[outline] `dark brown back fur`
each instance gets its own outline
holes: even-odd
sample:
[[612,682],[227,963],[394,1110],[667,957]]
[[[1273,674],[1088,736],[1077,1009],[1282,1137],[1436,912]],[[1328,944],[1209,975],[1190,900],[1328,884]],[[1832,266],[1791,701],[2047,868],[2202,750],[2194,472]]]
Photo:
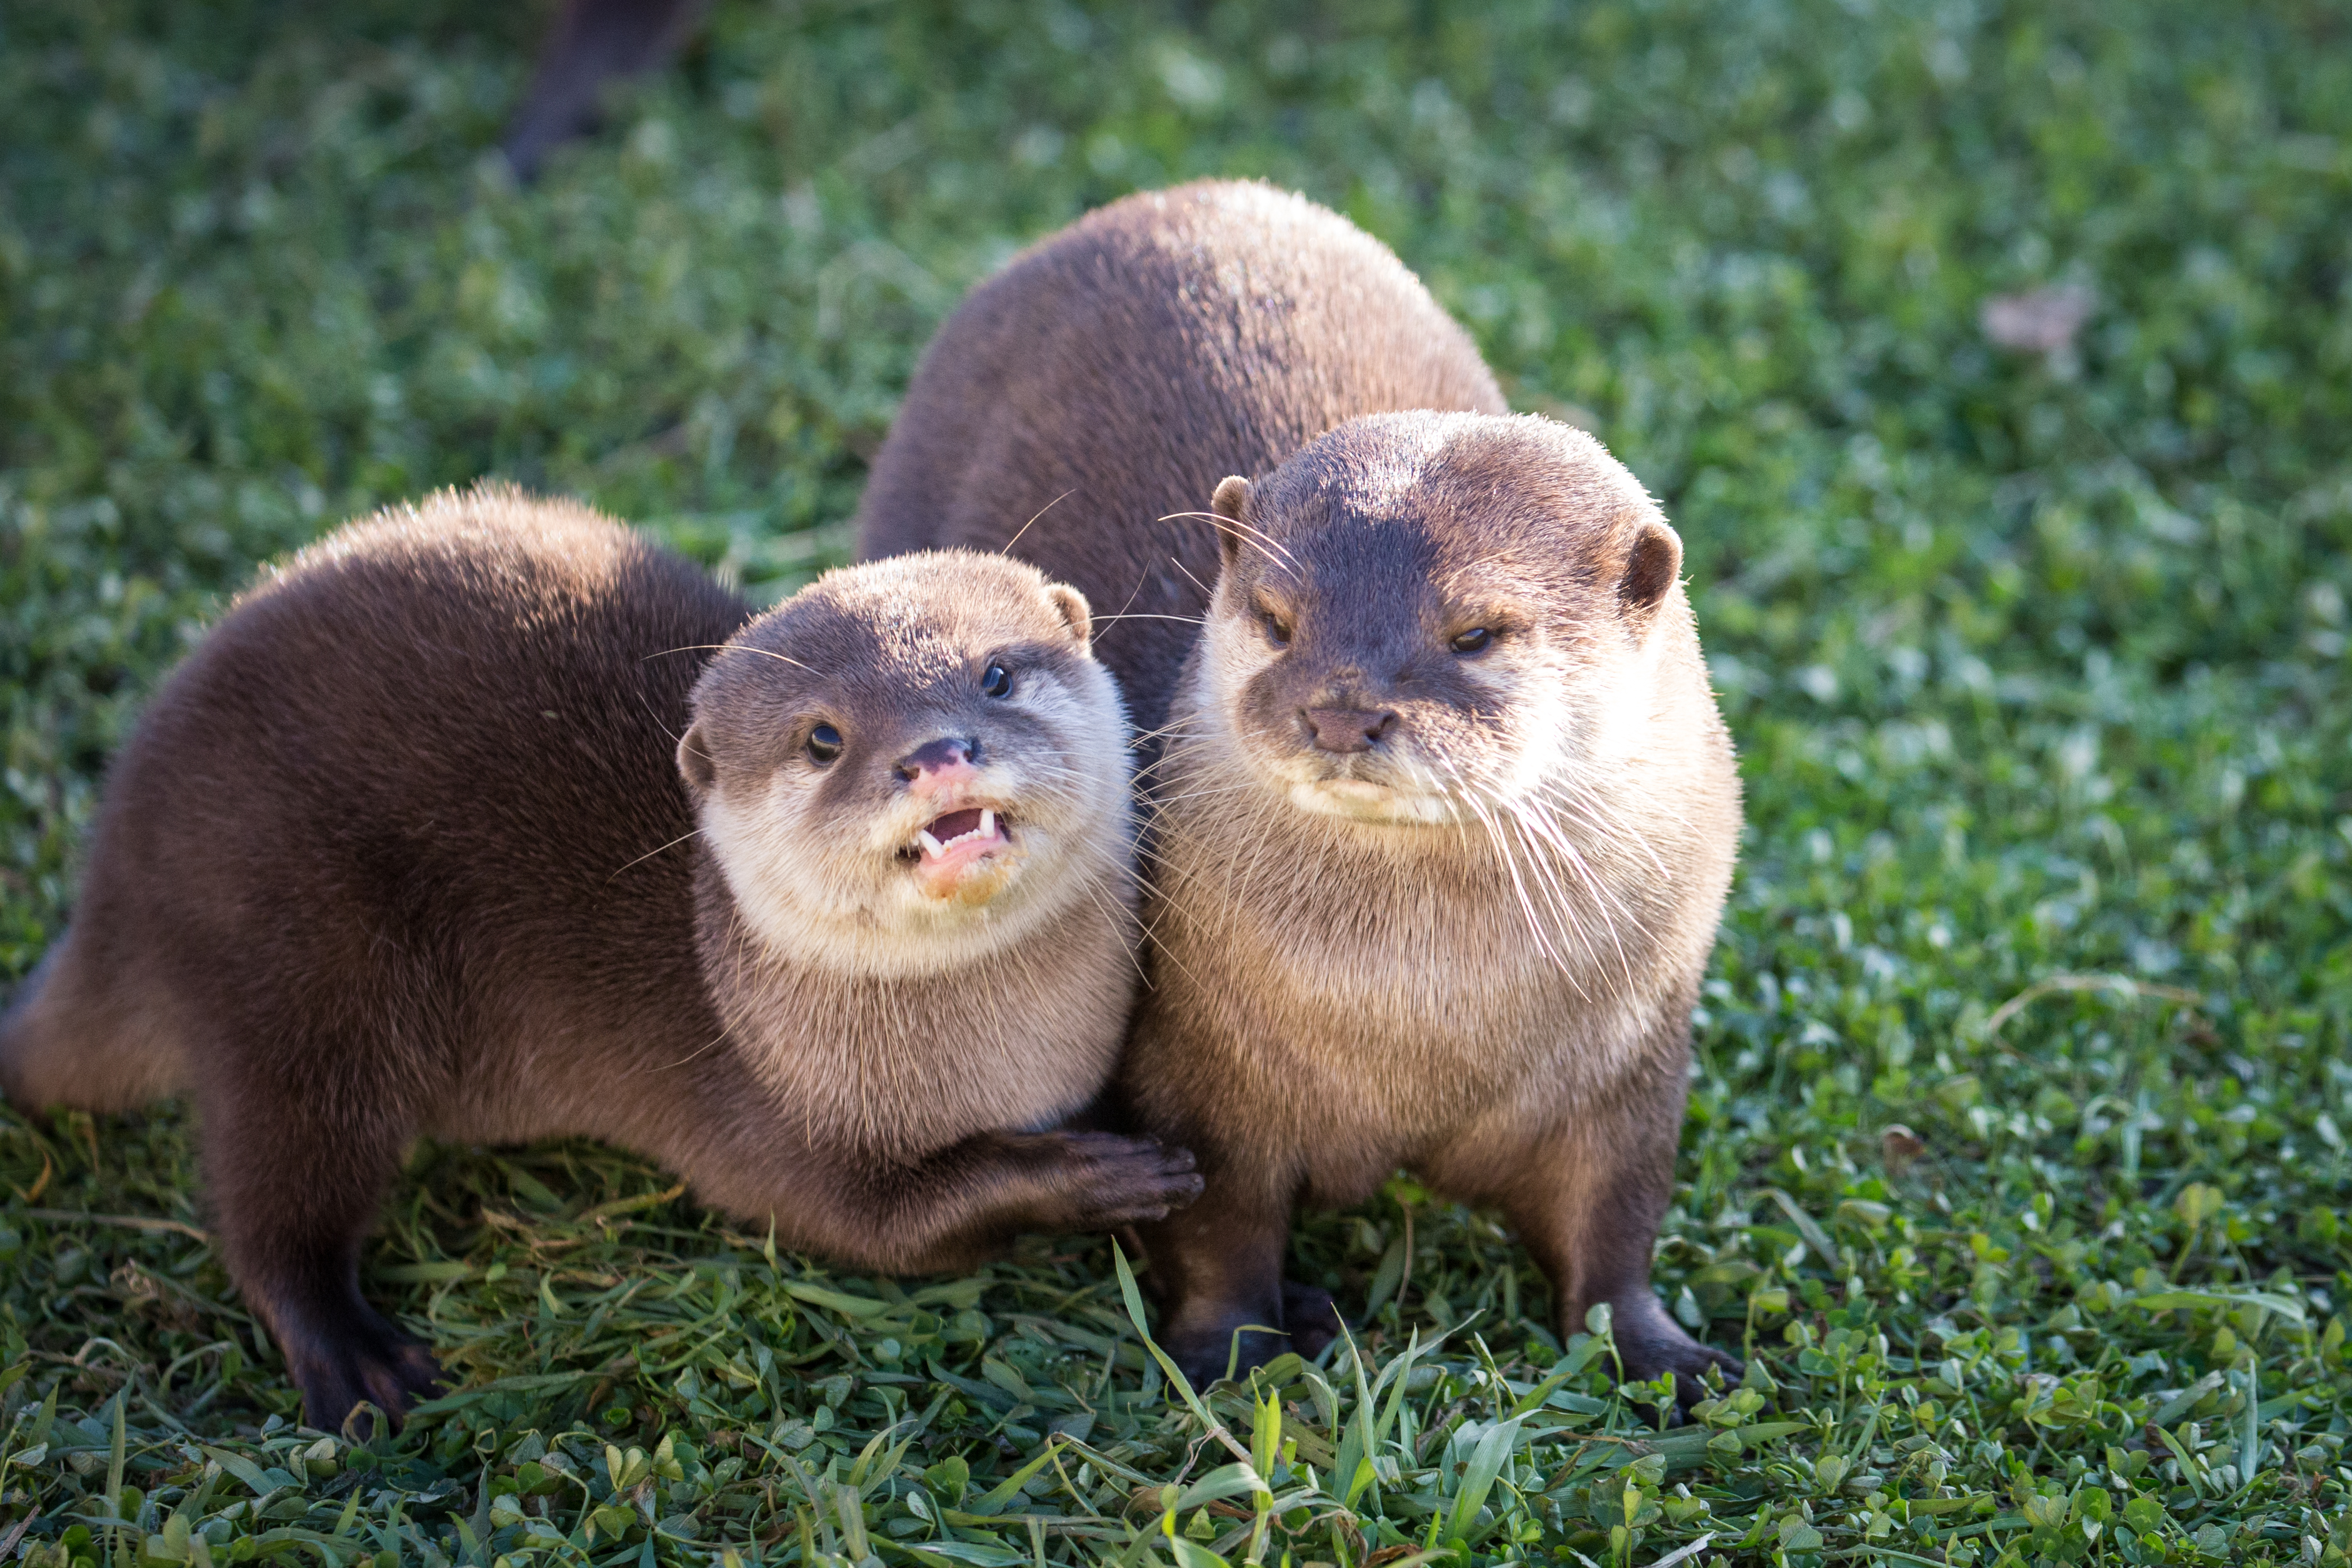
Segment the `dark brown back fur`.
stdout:
[[[165,684],[112,771],[72,936],[50,971],[58,981],[102,977],[105,992],[204,996],[206,1014],[227,1021],[251,1003],[208,957],[242,949],[272,972],[320,978],[315,1020],[271,1019],[260,1037],[233,1028],[207,1049],[268,1055],[305,1079],[289,1091],[335,1094],[341,1061],[289,1052],[287,1030],[340,1036],[360,1018],[417,1091],[462,1063],[461,1043],[500,1021],[448,1004],[453,979],[467,996],[547,997],[563,1011],[693,1013],[698,990],[690,951],[660,937],[692,919],[688,858],[646,855],[693,827],[669,755],[699,668],[750,612],[704,574],[583,510],[491,490],[341,532],[253,590]],[[607,954],[589,973],[547,973],[551,950]],[[58,1097],[10,1058],[12,1098],[39,1102]]]

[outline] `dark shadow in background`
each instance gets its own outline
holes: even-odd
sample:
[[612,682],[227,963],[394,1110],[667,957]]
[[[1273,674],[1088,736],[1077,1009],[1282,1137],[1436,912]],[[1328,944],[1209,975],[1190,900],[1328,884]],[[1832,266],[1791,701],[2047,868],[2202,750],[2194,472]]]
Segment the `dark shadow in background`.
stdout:
[[534,180],[550,153],[563,142],[593,129],[601,117],[602,100],[607,86],[650,72],[667,63],[696,31],[708,9],[709,0],[565,0],[545,39],[530,94],[508,127],[501,147],[520,181]]

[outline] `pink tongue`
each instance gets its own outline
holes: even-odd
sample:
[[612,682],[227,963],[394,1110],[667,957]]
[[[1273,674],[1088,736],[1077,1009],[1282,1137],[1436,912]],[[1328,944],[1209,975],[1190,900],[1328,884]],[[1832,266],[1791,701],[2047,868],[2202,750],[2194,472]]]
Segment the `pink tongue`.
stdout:
[[975,808],[947,814],[932,822],[927,830],[940,842],[946,843],[975,830],[981,826],[982,810]]

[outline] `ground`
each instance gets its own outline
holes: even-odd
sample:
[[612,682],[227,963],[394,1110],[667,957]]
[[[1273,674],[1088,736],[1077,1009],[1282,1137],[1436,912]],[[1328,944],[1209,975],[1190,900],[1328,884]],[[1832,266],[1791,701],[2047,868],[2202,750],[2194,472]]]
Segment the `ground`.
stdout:
[[925,338],[965,288],[1027,240],[1118,194],[1200,174],[1262,174],[1333,205],[1392,245],[1474,331],[1516,405],[1590,426],[1674,518],[1748,795],[1742,862],[1697,1026],[1692,1110],[1655,1278],[1682,1319],[1749,1359],[1749,1383],[1655,1442],[1656,1392],[1618,1387],[1605,1340],[1555,1333],[1543,1284],[1496,1225],[1395,1182],[1374,1205],[1302,1228],[1297,1267],[1331,1284],[1386,1394],[1366,1399],[1350,1353],[1277,1375],[1279,1433],[1239,1393],[1194,1407],[1150,1367],[1106,1243],[1037,1244],[971,1280],[845,1279],[727,1231],[640,1161],[593,1147],[421,1150],[367,1258],[370,1289],[441,1348],[463,1387],[391,1440],[297,1432],[295,1395],[208,1247],[183,1115],[0,1122],[0,1558],[466,1562],[1013,1563],[1549,1562],[2345,1561],[2352,1192],[2352,19],[2339,5],[1741,0],[1534,5],[721,3],[696,49],[522,191],[487,151],[524,83],[543,7],[25,1],[0,16],[1,981],[23,975],[62,927],[104,765],[161,674],[261,563],[362,510],[488,473],[586,496],[772,596],[841,554],[858,484]]

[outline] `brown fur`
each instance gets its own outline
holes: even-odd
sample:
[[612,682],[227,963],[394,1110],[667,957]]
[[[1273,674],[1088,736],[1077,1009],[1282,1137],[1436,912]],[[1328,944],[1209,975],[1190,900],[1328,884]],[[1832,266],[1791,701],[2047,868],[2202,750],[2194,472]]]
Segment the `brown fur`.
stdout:
[[[979,291],[935,344],[882,457],[864,517],[866,547],[921,542],[926,516],[956,542],[1000,543],[1074,477],[1093,483],[1030,523],[1013,548],[1106,605],[1208,620],[1103,650],[1151,723],[1150,691],[1171,694],[1165,753],[1150,776],[1155,957],[1119,1082],[1140,1125],[1195,1148],[1209,1184],[1200,1203],[1146,1232],[1170,1345],[1195,1378],[1220,1374],[1243,1324],[1288,1325],[1307,1349],[1327,1330],[1313,1294],[1280,1284],[1293,1205],[1356,1204],[1402,1163],[1452,1197],[1502,1208],[1553,1281],[1563,1331],[1610,1301],[1628,1371],[1693,1375],[1728,1361],[1684,1335],[1649,1287],[1650,1249],[1670,1191],[1688,1059],[1688,1021],[1729,878],[1738,823],[1738,782],[1679,581],[1680,542],[1631,476],[1587,436],[1541,419],[1503,417],[1476,356],[1401,266],[1336,217],[1258,188],[1207,184],[1116,204],[1041,246]],[[1227,325],[1284,323],[1279,353]],[[1451,639],[1484,627],[1490,644],[1457,653]]]
[[[404,1148],[416,1135],[499,1142],[586,1134],[645,1152],[687,1177],[705,1201],[775,1232],[778,1242],[877,1270],[964,1268],[1023,1229],[1092,1228],[1161,1213],[1197,1187],[1186,1157],[1139,1141],[1040,1131],[1095,1093],[1115,1051],[1132,975],[1118,884],[1038,903],[1034,944],[898,982],[804,965],[734,929],[724,881],[673,759],[688,721],[737,777],[760,765],[750,732],[812,703],[875,744],[950,717],[992,737],[995,720],[946,689],[941,647],[1091,679],[1083,604],[1009,562],[940,557],[877,570],[899,606],[887,638],[860,622],[874,571],[835,575],[761,620],[691,565],[583,509],[484,489],[342,530],[245,596],[167,682],[113,770],[73,925],[0,1030],[0,1084],[16,1104],[125,1108],[181,1089],[195,1098],[209,1195],[228,1267],[284,1350],[313,1424],[333,1428],[362,1398],[396,1414],[437,1368],[360,1297],[354,1263]],[[1115,751],[1116,701],[1030,726],[1030,752]],[[1111,865],[1124,864],[1124,813],[1091,824]],[[842,769],[887,773],[889,759],[859,755]]]
[[1387,248],[1328,210],[1264,184],[1207,182],[1116,202],[1034,247],[974,289],[930,344],[876,465],[857,514],[860,559],[937,547],[1005,548],[1082,589],[1098,618],[1098,655],[1118,679],[1132,718],[1146,735],[1160,728],[1219,565],[1214,531],[1198,512],[1224,475],[1263,473],[1339,421],[1362,414],[1422,406],[1504,411],[1498,387],[1468,339]]

